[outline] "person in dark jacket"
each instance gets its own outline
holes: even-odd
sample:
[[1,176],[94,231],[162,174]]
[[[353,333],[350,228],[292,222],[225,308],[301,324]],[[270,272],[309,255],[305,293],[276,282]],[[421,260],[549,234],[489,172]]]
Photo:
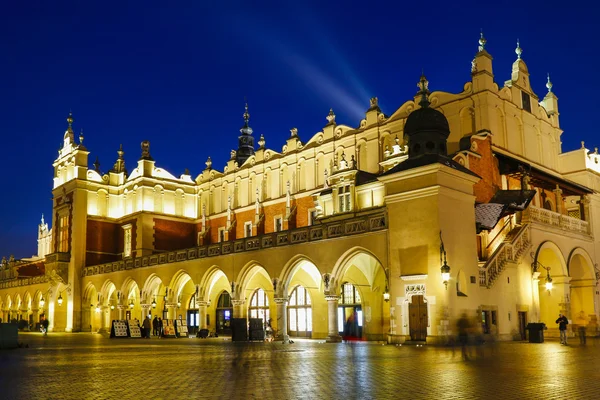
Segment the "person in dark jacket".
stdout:
[[568,320],[563,314],[559,314],[559,318],[556,321],[557,324],[559,324],[560,338],[561,344],[566,345],[567,345],[567,330]]
[[144,319],[143,326],[143,334],[142,336],[146,338],[150,338],[150,333],[151,325],[150,316],[148,316]]
[[153,332],[153,336],[158,336],[158,318],[155,314],[155,316],[152,322]]

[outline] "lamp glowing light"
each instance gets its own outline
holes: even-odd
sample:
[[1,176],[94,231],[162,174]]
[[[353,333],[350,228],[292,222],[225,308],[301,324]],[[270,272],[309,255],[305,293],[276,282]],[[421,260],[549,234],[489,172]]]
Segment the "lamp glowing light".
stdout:
[[57,300],[59,306],[62,306],[63,302],[63,299],[61,294],[59,294],[59,296]]

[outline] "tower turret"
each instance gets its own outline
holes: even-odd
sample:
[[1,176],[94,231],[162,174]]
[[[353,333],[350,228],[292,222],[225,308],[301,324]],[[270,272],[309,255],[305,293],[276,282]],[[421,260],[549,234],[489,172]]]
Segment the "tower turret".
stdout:
[[252,128],[249,125],[249,121],[250,115],[248,112],[248,104],[246,103],[245,107],[245,111],[243,115],[244,120],[244,124],[240,131],[241,134],[238,138],[238,149],[235,155],[235,160],[240,167],[250,156],[254,155],[254,138],[251,136],[253,132]]

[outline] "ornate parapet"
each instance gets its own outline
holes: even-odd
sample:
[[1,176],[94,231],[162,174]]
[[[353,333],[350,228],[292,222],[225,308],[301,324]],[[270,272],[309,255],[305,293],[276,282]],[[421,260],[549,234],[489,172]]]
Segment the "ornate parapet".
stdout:
[[132,269],[148,267],[163,264],[244,252],[318,241],[379,231],[387,229],[387,216],[382,208],[370,213],[364,214],[359,217],[323,222],[322,224],[246,238],[234,240],[186,249],[150,255],[82,268],[82,276],[89,276]]

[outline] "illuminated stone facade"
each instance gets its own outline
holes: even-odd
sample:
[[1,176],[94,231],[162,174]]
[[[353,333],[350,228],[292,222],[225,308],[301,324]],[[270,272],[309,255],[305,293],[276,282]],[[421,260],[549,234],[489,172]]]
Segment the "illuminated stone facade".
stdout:
[[[531,89],[528,70],[519,46],[509,79],[501,86],[494,81],[491,58],[482,39],[472,64],[472,78],[461,93],[429,92],[429,84],[422,76],[418,95],[385,116],[374,97],[357,128],[338,124],[332,110],[323,129],[304,142],[295,127],[280,152],[267,147],[262,134],[255,145],[247,107],[237,152],[233,151],[223,171],[215,170],[209,157],[204,170],[194,178],[188,171],[177,177],[161,168],[151,155],[149,142],[142,142],[140,159],[129,172],[121,148],[111,171],[90,168],[82,134],[76,144],[71,115],[54,168],[52,231],[41,221],[37,259],[4,261],[0,286],[0,308],[3,320],[21,318],[35,322],[43,312],[54,331],[106,331],[112,319],[139,318],[149,314],[173,318],[181,316],[191,325],[227,334],[224,316],[272,318],[279,337],[302,336],[339,341],[354,310],[359,321],[359,338],[395,342],[414,340],[438,341],[455,332],[455,320],[463,311],[482,323],[482,330],[503,339],[522,338],[527,322],[544,321],[556,335],[554,320],[560,311],[595,333],[598,314],[595,267],[600,233],[600,155],[585,148],[562,153],[557,100],[548,77],[548,92],[541,101]],[[444,283],[441,272],[444,256],[450,268],[450,279]],[[551,290],[544,289],[549,276],[554,284]]]

